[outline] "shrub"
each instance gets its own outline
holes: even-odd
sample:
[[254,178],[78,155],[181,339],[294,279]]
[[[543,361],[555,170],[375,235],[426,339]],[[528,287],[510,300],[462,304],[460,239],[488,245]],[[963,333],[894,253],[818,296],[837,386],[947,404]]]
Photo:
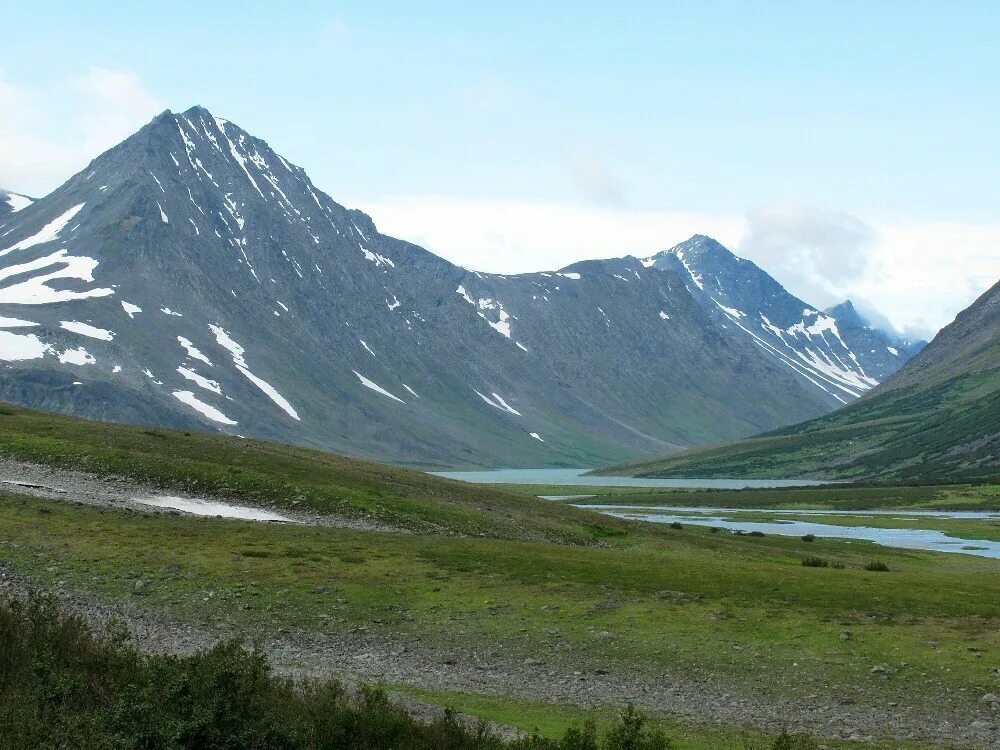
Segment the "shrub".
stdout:
[[485,723],[469,726],[450,711],[431,721],[419,721],[391,702],[384,690],[363,686],[355,697],[335,681],[297,683],[273,674],[263,653],[234,640],[189,656],[139,654],[120,633],[94,634],[79,617],[60,614],[51,599],[37,598],[0,606],[0,750],[58,748],[200,750],[313,750],[320,747],[344,750],[669,750],[674,746],[659,727],[649,726],[645,717],[629,705],[600,742],[593,718],[571,728],[557,741],[535,735],[507,741],[493,734]]
[[754,537],[766,537],[765,533],[760,531],[755,530],[747,533],[747,536]]
[[829,562],[823,558],[811,556],[803,559],[801,564],[806,567],[823,568],[829,567]]
[[816,538],[814,534],[809,533],[802,536],[801,539],[804,542],[810,542],[808,543],[814,542]]
[[772,750],[815,750],[817,746],[816,742],[807,736],[801,735],[792,735],[788,734],[787,730],[783,729],[781,733],[775,740],[772,746]]
[[678,530],[683,529],[683,524],[680,522],[676,521],[669,523],[669,527],[672,529]]
[[647,720],[645,716],[629,704],[620,715],[617,724],[610,729],[604,742],[604,750],[672,750],[673,744],[665,735],[660,728],[646,728]]
[[888,572],[889,568],[887,564],[881,561],[871,561],[864,566],[864,569],[868,571],[879,572]]

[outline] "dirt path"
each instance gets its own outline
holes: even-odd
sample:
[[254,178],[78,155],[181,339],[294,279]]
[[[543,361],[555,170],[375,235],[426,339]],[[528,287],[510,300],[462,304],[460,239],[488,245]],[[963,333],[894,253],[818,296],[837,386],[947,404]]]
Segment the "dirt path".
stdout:
[[[0,456],[0,491],[49,499],[59,499],[103,507],[126,508],[134,511],[150,513],[169,513],[179,515],[206,515],[167,507],[159,507],[141,501],[168,497],[196,505],[208,500],[224,504],[236,511],[261,510],[273,515],[280,515],[289,522],[309,525],[393,533],[409,533],[405,530],[359,519],[321,514],[299,509],[264,507],[247,502],[237,497],[193,496],[177,491],[139,483],[125,477],[107,476],[31,463]],[[226,515],[226,510],[220,509],[218,515]]]
[[[980,701],[978,696],[962,696],[954,702],[944,696],[908,705],[885,705],[879,696],[833,698],[816,694],[787,701],[767,695],[766,685],[753,693],[740,691],[709,674],[663,674],[654,679],[644,675],[587,671],[549,660],[546,653],[520,664],[501,657],[469,652],[457,644],[450,653],[441,653],[412,636],[388,638],[363,629],[333,635],[285,629],[267,634],[262,644],[277,671],[296,676],[335,677],[349,684],[381,681],[436,690],[491,694],[538,701],[585,706],[633,704],[642,708],[667,712],[698,721],[754,726],[771,732],[785,727],[823,737],[863,740],[882,737],[913,738],[945,743],[948,747],[1000,748],[1000,707]],[[127,625],[140,648],[154,652],[187,653],[208,647],[220,639],[242,635],[224,622],[211,625],[180,622],[136,606],[110,603],[81,592],[60,588],[52,592],[70,609],[100,627],[112,619]],[[19,494],[150,512],[158,511],[135,500],[164,492],[123,480],[0,459],[0,488]],[[0,598],[23,595],[32,584],[12,568],[0,562]],[[334,526],[346,525],[342,520],[282,510],[297,522]],[[406,700],[416,714],[435,711],[418,702]]]

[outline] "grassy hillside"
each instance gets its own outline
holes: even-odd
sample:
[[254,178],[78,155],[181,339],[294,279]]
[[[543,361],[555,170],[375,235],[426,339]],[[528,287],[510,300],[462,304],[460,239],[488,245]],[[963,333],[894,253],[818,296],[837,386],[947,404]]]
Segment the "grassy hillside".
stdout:
[[312,511],[379,523],[414,531],[586,543],[620,532],[621,524],[556,504],[484,487],[299,447],[209,434],[97,422],[34,411],[0,403],[0,454],[39,463],[130,478],[143,483],[188,492],[235,498],[264,505]]
[[1000,477],[1000,284],[996,285],[940,332],[933,342],[891,379],[863,399],[824,417],[730,444],[708,447],[669,457],[609,467],[598,473],[685,477],[786,477],[873,478],[897,481],[989,481]]

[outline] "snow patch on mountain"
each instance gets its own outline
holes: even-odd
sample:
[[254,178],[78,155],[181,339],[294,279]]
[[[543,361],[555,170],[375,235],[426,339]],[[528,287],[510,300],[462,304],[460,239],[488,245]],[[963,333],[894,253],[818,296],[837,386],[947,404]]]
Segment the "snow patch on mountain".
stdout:
[[13,193],[8,193],[3,196],[10,207],[11,213],[15,213],[35,203],[32,199],[25,196]]
[[35,327],[39,325],[38,323],[15,318],[0,316],[0,329],[5,328]]
[[6,279],[53,267],[56,269],[33,277],[20,282],[0,287],[0,303],[7,304],[37,305],[113,295],[115,290],[108,288],[93,288],[83,291],[75,291],[67,289],[52,289],[47,282],[63,279],[72,279],[87,282],[94,282],[93,272],[99,263],[93,258],[69,255],[67,250],[63,249],[44,257],[0,269],[0,285]]
[[207,356],[202,353],[190,340],[183,336],[178,335],[177,340],[186,351],[189,358],[196,359],[201,361],[210,366],[214,366]]
[[355,370],[352,371],[364,386],[372,390],[388,397],[400,403],[404,403],[406,402],[399,398],[370,379],[361,374]]
[[177,370],[184,378],[193,381],[202,388],[213,392],[219,395],[222,395],[221,385],[218,382],[205,377],[199,374],[195,371],[189,368],[180,365]]
[[90,365],[96,363],[96,358],[87,351],[84,347],[81,346],[74,349],[68,349],[58,354],[59,363],[79,365]]
[[6,331],[0,330],[0,361],[22,361],[42,358],[47,353],[52,351],[51,345],[45,343],[33,334],[17,334]]
[[198,399],[192,391],[173,391],[172,395],[179,400],[197,411],[209,419],[218,423],[226,425],[237,425],[238,423],[228,417],[222,412],[216,408]]
[[245,358],[245,349],[233,339],[222,327],[209,324],[209,328],[213,333],[219,345],[229,351],[236,367],[242,374],[268,396],[271,400],[296,421],[301,421],[298,413],[286,398],[279,393],[271,384],[251,372]]
[[3,250],[0,250],[0,257],[14,251],[27,249],[33,246],[53,241],[58,238],[60,233],[65,227],[80,211],[86,203],[81,203],[71,208],[45,225],[36,233]]
[[77,321],[60,321],[60,327],[74,333],[96,339],[106,341],[111,341],[114,337],[114,332],[85,323]]
[[468,293],[466,289],[463,285],[459,285],[455,292],[460,295],[461,295],[466,302],[472,305],[476,305],[476,301]]
[[[477,314],[491,326],[494,330],[510,340],[511,336],[510,316],[501,303],[489,298],[480,298],[477,304],[478,309]],[[492,321],[482,310],[493,311],[498,311],[498,321]]]
[[692,281],[699,290],[704,290],[703,275],[695,273],[688,261],[685,254],[682,250],[675,250],[674,254],[681,263],[689,275]]
[[521,413],[509,405],[504,399],[494,392],[491,394],[492,398],[487,396],[475,389],[473,389],[476,394],[480,396],[481,399],[491,406],[497,409],[517,416],[521,416]]

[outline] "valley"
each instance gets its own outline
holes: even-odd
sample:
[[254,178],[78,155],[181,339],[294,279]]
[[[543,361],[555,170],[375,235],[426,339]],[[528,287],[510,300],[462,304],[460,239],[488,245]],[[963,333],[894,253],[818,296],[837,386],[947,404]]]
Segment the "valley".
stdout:
[[[540,716],[577,716],[589,707],[605,713],[630,701],[691,741],[679,747],[739,747],[739,726],[772,735],[786,726],[834,743],[866,740],[873,747],[985,746],[997,739],[991,704],[982,698],[996,692],[1000,590],[995,590],[997,560],[774,535],[738,536],[688,524],[678,528],[622,520],[499,488],[467,484],[294,448],[208,435],[100,424],[5,406],[0,437],[7,475],[28,477],[31,487],[6,486],[0,506],[0,552],[6,589],[44,588],[96,623],[123,617],[146,647],[188,652],[231,634],[256,634],[279,672],[386,683],[394,690],[526,728]],[[992,506],[997,494],[988,488],[854,488],[833,486],[734,490],[595,487],[604,502],[658,503],[682,497],[685,504],[848,508]],[[154,492],[259,507],[297,522],[281,523],[197,516],[127,501]],[[814,556],[832,563],[823,569],[802,564]],[[555,488],[537,485],[514,491],[543,494]],[[109,502],[98,501],[108,487],[118,489]],[[877,560],[886,571],[865,570]]]
[[743,440],[601,469],[597,473],[660,477],[801,477],[878,480],[895,483],[969,482],[996,483],[1000,471],[1000,282],[996,283],[938,333],[932,342],[892,377],[854,403],[829,415]]
[[976,3],[291,3],[7,3],[0,85],[0,750],[1000,750],[1000,220],[997,216],[1000,4]]

